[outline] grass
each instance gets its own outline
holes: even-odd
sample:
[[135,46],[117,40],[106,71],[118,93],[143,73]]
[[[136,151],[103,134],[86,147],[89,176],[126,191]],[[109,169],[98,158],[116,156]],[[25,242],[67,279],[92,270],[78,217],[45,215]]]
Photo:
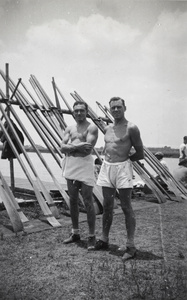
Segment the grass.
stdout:
[[[110,235],[110,246],[109,251],[96,251],[88,252],[86,248],[86,241],[88,229],[86,222],[80,222],[81,242],[64,246],[63,241],[69,234],[71,226],[64,224],[62,228],[58,228],[31,234],[14,236],[9,238],[1,235],[0,245],[0,300],[89,300],[93,299],[118,300],[184,300],[187,294],[186,269],[186,247],[185,243],[186,223],[186,202],[168,202],[164,204],[147,207],[142,199],[133,199],[134,207],[140,207],[135,211],[137,223],[136,235],[137,253],[136,259],[130,260],[123,265],[121,258],[123,253],[117,250],[118,246],[126,241],[126,234],[123,213],[115,214]],[[25,213],[37,218],[41,215],[37,211],[37,207],[33,206],[31,210],[25,208]],[[98,216],[96,229],[98,238],[101,232],[101,217]],[[3,211],[4,220],[7,215]],[[159,213],[161,208],[161,216]]]

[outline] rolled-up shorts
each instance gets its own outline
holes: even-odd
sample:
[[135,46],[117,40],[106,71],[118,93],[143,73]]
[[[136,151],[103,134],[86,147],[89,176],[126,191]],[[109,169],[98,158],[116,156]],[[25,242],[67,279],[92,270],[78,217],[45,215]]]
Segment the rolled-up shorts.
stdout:
[[111,163],[110,163],[104,160],[101,167],[97,182],[97,185],[105,187],[115,188],[118,189],[133,188],[133,168],[132,163],[130,159],[127,160],[123,162]]

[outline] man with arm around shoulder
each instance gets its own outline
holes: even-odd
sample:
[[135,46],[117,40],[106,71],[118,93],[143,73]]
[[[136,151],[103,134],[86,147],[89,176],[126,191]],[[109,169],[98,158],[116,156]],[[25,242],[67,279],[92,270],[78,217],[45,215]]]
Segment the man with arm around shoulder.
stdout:
[[[130,122],[125,117],[126,108],[124,100],[118,97],[114,97],[109,100],[110,110],[115,122],[105,127],[105,158],[102,165],[97,182],[98,186],[102,186],[103,195],[104,199],[103,208],[102,231],[102,236],[96,243],[95,249],[98,250],[103,249],[107,249],[109,245],[109,233],[113,218],[114,196],[115,198],[116,188],[118,191],[122,209],[125,216],[125,220],[127,235],[126,249],[122,259],[124,261],[135,256],[136,250],[134,242],[134,238],[136,222],[131,203],[131,199],[133,184],[133,170],[132,161],[136,161],[144,158],[143,144],[140,136],[140,132],[137,126]],[[132,148],[136,151],[131,155]]]

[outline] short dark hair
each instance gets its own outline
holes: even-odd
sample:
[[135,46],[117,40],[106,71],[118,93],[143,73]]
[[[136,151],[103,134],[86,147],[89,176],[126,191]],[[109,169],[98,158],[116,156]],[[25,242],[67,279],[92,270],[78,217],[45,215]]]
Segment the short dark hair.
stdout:
[[78,105],[84,105],[87,112],[88,110],[88,106],[86,102],[78,101],[77,101],[73,104],[73,108]]
[[187,140],[187,136],[184,136],[183,139]]
[[110,102],[121,100],[124,107],[125,107],[125,100],[121,99],[123,98],[117,97],[112,97],[109,102],[110,105],[112,103]]

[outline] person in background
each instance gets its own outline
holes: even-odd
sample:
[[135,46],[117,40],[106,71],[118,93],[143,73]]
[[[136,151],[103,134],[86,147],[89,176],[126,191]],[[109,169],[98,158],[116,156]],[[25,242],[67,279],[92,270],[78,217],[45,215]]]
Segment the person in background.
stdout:
[[164,154],[161,152],[156,152],[155,155],[156,157],[165,168],[169,171],[169,169],[166,162],[163,158],[164,158]]
[[[113,212],[115,193],[116,195],[116,188],[118,191],[122,209],[125,216],[125,220],[127,233],[127,241],[123,258],[124,263],[127,259],[135,257],[136,249],[134,242],[135,227],[136,225],[135,215],[131,204],[131,200],[133,184],[133,172],[132,161],[136,161],[144,158],[143,144],[140,136],[140,132],[137,126],[127,120],[124,115],[126,110],[125,101],[119,97],[114,97],[109,100],[110,110],[115,122],[105,127],[105,157],[101,167],[97,182],[98,186],[102,186],[102,190],[104,199],[103,204],[102,234],[100,239],[96,243],[95,250],[107,249],[109,245],[109,233],[113,218]],[[134,153],[130,154],[132,147],[134,148]],[[124,250],[124,245],[118,249]]]
[[179,163],[184,160],[186,160],[187,162],[187,136],[184,136],[183,139],[183,143],[180,145],[179,150]]
[[[155,156],[160,162],[164,168],[168,171],[169,171],[169,169],[166,162],[163,158],[164,158],[164,154],[161,152],[157,152],[156,151]],[[157,174],[154,176],[155,178],[162,187],[167,191],[168,191],[168,185],[164,182],[160,176],[160,175]]]
[[78,195],[80,189],[84,201],[87,212],[87,218],[89,230],[88,245],[88,250],[93,250],[95,246],[95,211],[93,203],[93,188],[95,179],[94,172],[94,160],[91,154],[93,148],[97,142],[98,134],[98,128],[94,125],[87,121],[86,116],[87,116],[88,108],[87,104],[78,101],[74,103],[73,109],[73,113],[76,123],[75,125],[67,127],[65,131],[61,146],[61,152],[65,154],[65,159],[63,162],[63,176],[66,178],[67,182],[68,191],[70,199],[70,211],[72,223],[72,232],[69,238],[64,240],[64,244],[72,243],[80,240],[79,224],[78,220],[79,218]]

